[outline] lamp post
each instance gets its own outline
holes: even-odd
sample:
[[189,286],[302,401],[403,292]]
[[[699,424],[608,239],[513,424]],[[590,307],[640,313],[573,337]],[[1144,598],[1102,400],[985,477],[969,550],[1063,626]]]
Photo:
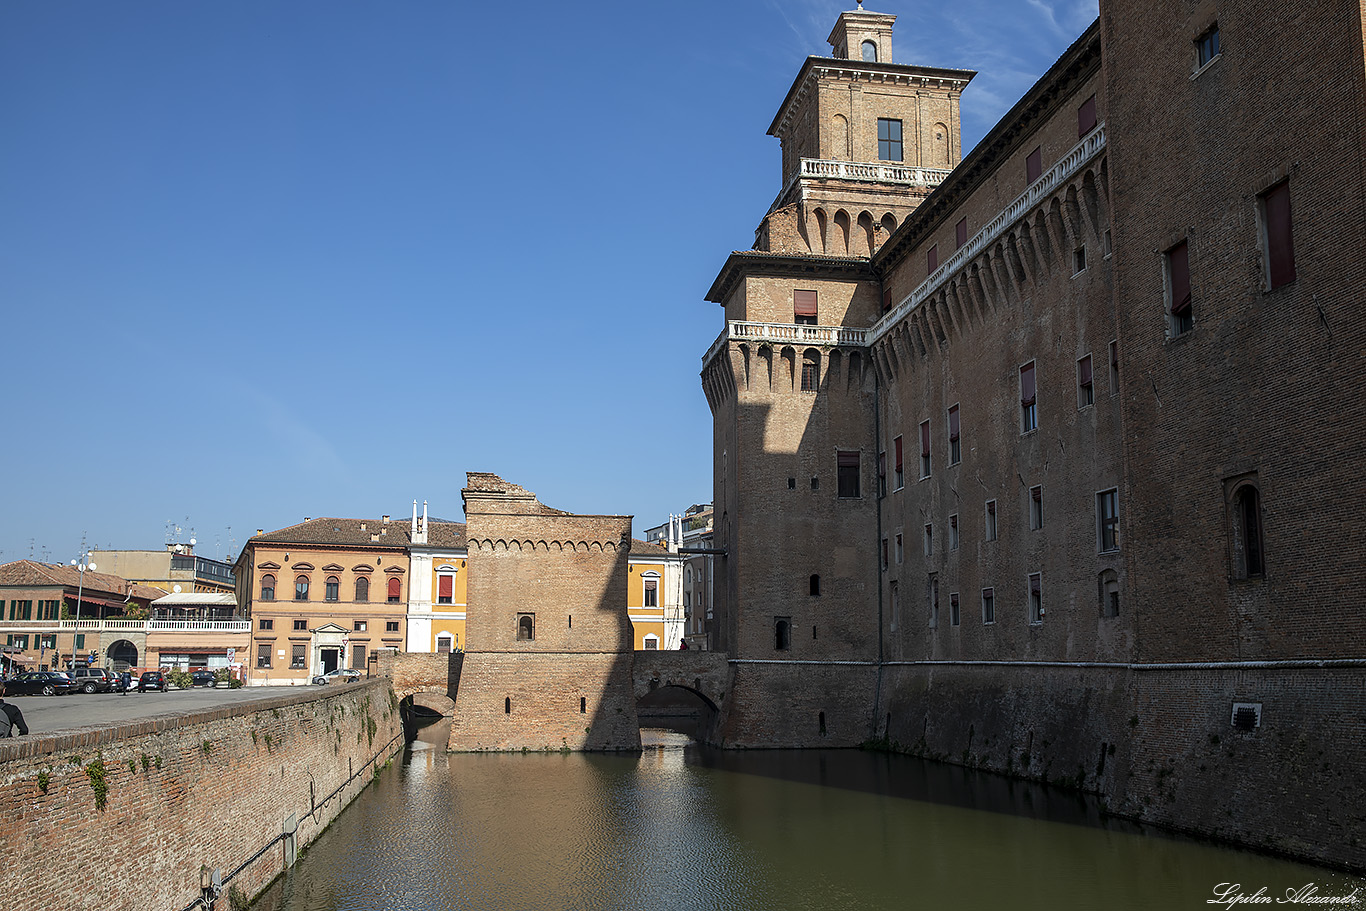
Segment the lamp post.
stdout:
[[77,642],[80,635],[79,628],[81,603],[83,595],[83,580],[84,572],[88,569],[93,572],[97,570],[96,563],[88,562],[93,555],[93,552],[87,552],[79,558],[71,560],[71,565],[77,566],[79,570],[78,583],[78,597],[76,607],[75,628],[73,632],[73,646],[71,663],[74,668],[76,662]]

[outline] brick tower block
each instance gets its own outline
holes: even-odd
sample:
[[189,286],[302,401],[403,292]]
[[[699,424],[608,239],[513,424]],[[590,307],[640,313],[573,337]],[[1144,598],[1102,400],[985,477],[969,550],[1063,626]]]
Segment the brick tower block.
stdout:
[[469,473],[462,495],[466,512],[469,568],[466,653],[459,684],[449,746],[452,751],[509,750],[640,750],[640,736],[632,685],[633,643],[626,606],[631,517],[575,515],[543,506],[531,492],[489,473]]

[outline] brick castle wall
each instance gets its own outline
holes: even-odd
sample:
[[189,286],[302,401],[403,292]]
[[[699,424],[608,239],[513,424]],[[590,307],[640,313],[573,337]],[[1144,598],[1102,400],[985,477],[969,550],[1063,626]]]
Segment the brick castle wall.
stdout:
[[[347,686],[333,686],[195,712],[0,742],[0,767],[6,786],[0,793],[0,838],[7,847],[0,858],[0,890],[5,908],[98,907],[134,911],[183,907],[200,895],[200,868],[218,869],[225,876],[281,834],[286,817],[297,817],[297,847],[311,843],[403,744],[399,714],[387,680]],[[284,844],[278,842],[229,883],[252,897],[284,869]]]

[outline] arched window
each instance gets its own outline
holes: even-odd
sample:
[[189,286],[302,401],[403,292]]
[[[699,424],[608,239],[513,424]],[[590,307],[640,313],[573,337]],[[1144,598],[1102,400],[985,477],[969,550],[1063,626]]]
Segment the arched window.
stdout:
[[339,579],[335,576],[327,576],[325,582],[325,601],[334,602],[339,600]]
[[653,634],[647,634],[643,640],[643,648],[646,650],[659,650],[659,637]]
[[820,371],[819,356],[816,352],[808,350],[803,356],[800,389],[804,392],[816,392],[818,387]]
[[1235,578],[1245,579],[1259,577],[1265,573],[1259,489],[1252,483],[1244,483],[1236,488],[1231,506],[1232,532],[1232,547]]
[[395,576],[388,579],[387,592],[387,599],[388,603],[399,603],[401,600],[401,580]]
[[862,54],[862,60],[866,62],[878,62],[877,45],[872,40],[866,40],[862,42],[861,50]]
[[520,641],[531,641],[535,639],[534,614],[519,614],[517,624],[517,639]]
[[791,623],[790,618],[784,617],[775,618],[775,650],[784,651],[790,650],[791,644]]
[[361,603],[368,602],[369,598],[369,579],[366,577],[357,577],[355,584],[355,595],[354,600]]
[[267,574],[262,577],[260,584],[260,599],[264,601],[273,601],[275,597],[276,577],[272,574]]
[[811,574],[809,582],[809,594],[812,596],[820,596],[820,576],[817,574]]
[[299,601],[307,601],[309,598],[309,578],[304,575],[300,575],[296,578],[294,600]]
[[685,583],[692,583],[692,571],[691,567],[685,567]]

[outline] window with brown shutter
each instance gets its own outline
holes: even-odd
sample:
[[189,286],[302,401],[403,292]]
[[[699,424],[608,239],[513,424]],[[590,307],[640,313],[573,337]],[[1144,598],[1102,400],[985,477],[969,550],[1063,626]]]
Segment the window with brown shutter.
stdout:
[[1189,268],[1188,242],[1183,240],[1168,251],[1165,257],[1167,266],[1169,295],[1170,335],[1174,336],[1182,334],[1193,328],[1192,295]]
[[938,268],[939,264],[938,257],[937,244],[933,244],[926,253],[927,265],[927,274],[933,274]]
[[794,308],[794,321],[799,324],[816,325],[818,312],[818,293],[813,290],[794,290],[793,294]]
[[956,244],[957,248],[963,247],[967,242],[967,229],[966,216],[957,223],[955,230]]
[[1041,147],[1036,147],[1026,158],[1027,183],[1032,184],[1041,177],[1042,170]]
[[1078,407],[1083,408],[1094,404],[1094,386],[1091,356],[1087,355],[1078,361]]
[[1267,289],[1274,290],[1294,280],[1296,276],[1294,261],[1291,210],[1288,181],[1283,181],[1261,196],[1265,251]]
[[1078,138],[1084,137],[1097,127],[1096,97],[1092,94],[1078,109]]

